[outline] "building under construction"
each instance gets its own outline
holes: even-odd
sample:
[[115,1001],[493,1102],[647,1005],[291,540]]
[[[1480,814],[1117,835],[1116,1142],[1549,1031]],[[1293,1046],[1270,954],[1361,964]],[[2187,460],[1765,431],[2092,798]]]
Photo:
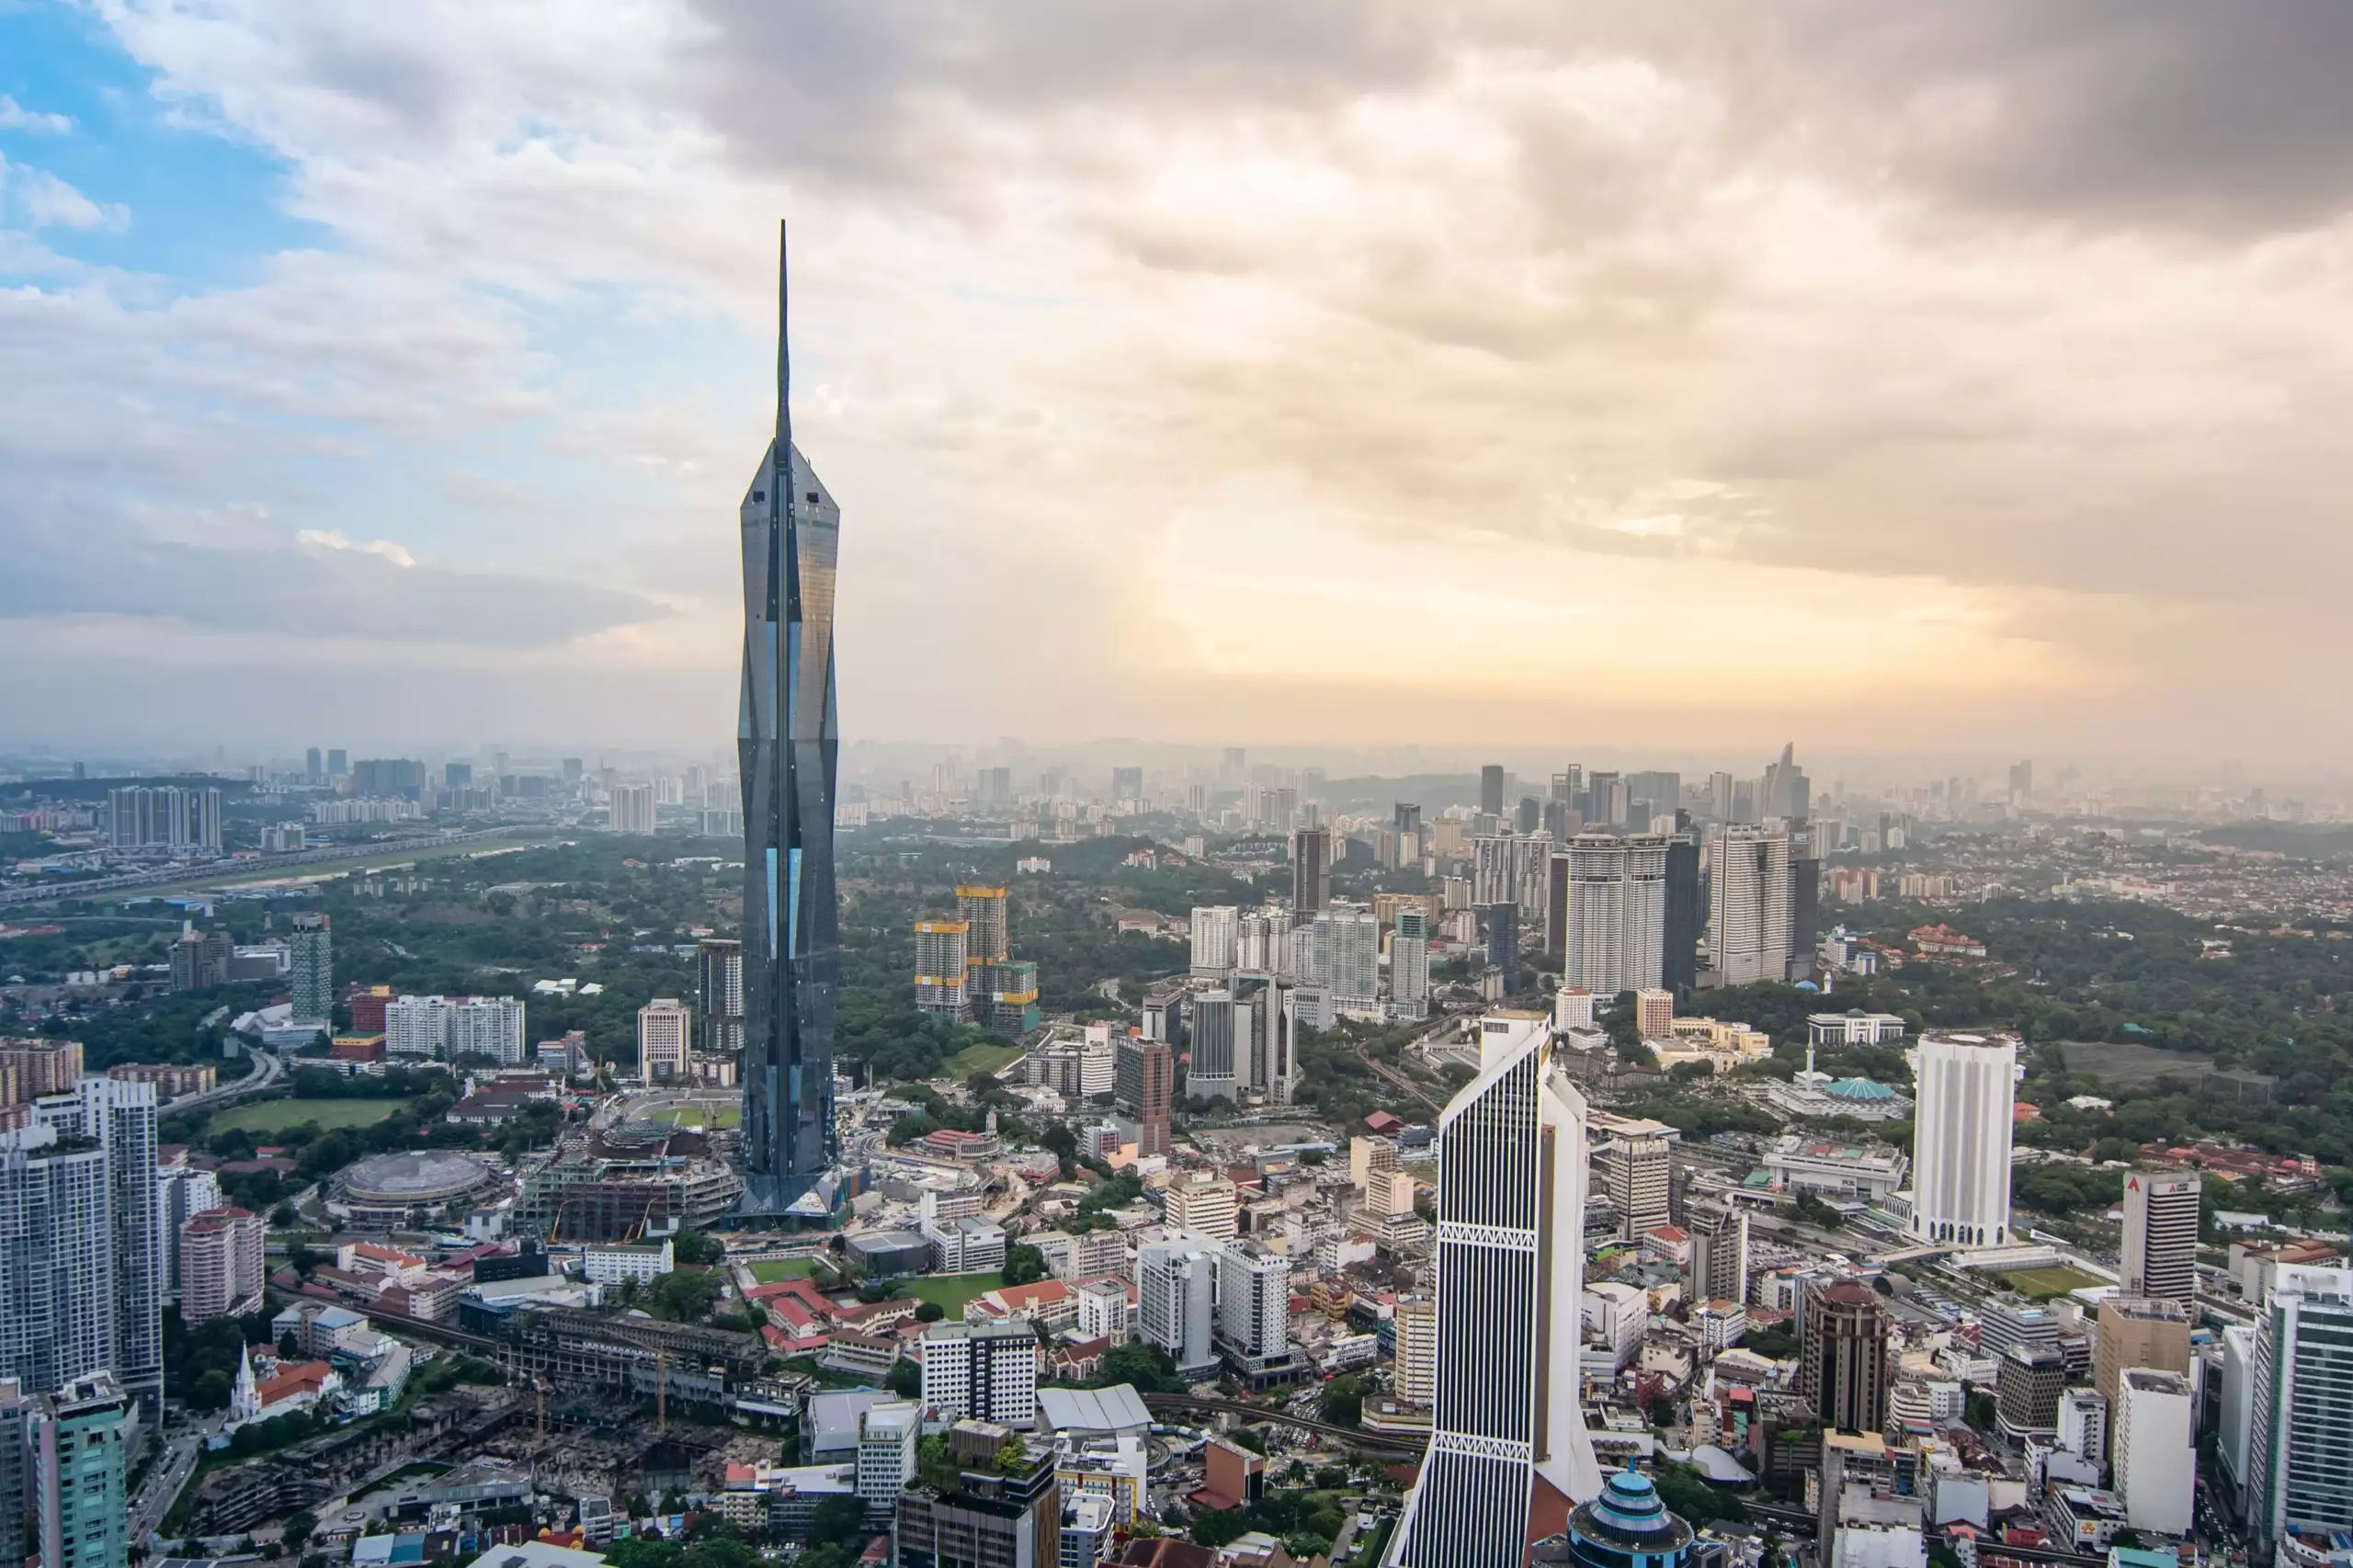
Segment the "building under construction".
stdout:
[[640,1123],[629,1123],[568,1139],[553,1153],[527,1165],[516,1213],[517,1224],[527,1233],[554,1243],[632,1240],[714,1224],[733,1209],[743,1190],[741,1178],[699,1133]]

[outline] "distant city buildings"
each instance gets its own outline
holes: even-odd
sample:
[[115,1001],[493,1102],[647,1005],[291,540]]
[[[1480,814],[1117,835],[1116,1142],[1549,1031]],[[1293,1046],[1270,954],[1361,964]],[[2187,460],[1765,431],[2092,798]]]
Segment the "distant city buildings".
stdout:
[[383,1006],[384,1046],[389,1057],[420,1060],[455,1061],[467,1057],[482,1057],[497,1065],[522,1065],[527,1060],[527,1003],[519,997],[403,995]]
[[677,998],[654,998],[640,1008],[636,1017],[640,1077],[649,1084],[663,1081],[684,1081],[693,1076],[691,1061],[692,1009]]

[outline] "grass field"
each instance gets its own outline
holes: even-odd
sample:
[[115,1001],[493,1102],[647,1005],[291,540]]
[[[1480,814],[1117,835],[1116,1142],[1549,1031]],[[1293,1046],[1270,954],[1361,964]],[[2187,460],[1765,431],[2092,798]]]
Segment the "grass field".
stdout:
[[1017,1046],[975,1045],[965,1048],[945,1063],[948,1074],[961,1080],[976,1072],[996,1073],[1026,1053]]
[[789,1279],[811,1278],[812,1273],[811,1260],[803,1258],[770,1259],[752,1263],[748,1267],[756,1281],[765,1285]]
[[2020,1293],[2036,1300],[2055,1298],[2075,1290],[2107,1283],[2098,1277],[2064,1266],[2008,1270],[2007,1278]]
[[1005,1281],[1001,1272],[949,1276],[930,1276],[905,1281],[907,1293],[923,1301],[936,1302],[943,1308],[949,1321],[961,1320],[966,1304],[980,1294],[1003,1288]]
[[675,1126],[699,1124],[710,1131],[740,1128],[742,1114],[740,1101],[709,1106],[676,1107],[657,1114],[652,1119],[664,1121]]
[[278,1132],[306,1123],[315,1123],[322,1131],[374,1125],[408,1103],[406,1099],[316,1099],[281,1098],[232,1108],[214,1116],[206,1126],[209,1133],[240,1129],[256,1133]]

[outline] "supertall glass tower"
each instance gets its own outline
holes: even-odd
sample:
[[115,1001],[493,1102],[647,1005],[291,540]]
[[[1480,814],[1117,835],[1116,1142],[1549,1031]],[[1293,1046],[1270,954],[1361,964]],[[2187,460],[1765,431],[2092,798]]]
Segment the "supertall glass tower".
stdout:
[[834,1113],[832,1045],[839,962],[833,834],[838,743],[833,630],[840,514],[835,500],[791,442],[787,272],[780,224],[778,390],[774,434],[744,501],[741,516],[746,629],[739,714],[739,760],[746,848],[744,915],[743,1213],[824,1219],[829,1211],[837,1149]]

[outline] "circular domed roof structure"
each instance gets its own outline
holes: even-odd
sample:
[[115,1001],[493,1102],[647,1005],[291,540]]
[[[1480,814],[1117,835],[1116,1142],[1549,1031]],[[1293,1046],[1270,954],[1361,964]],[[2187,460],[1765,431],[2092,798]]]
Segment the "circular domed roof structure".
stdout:
[[1569,1519],[1569,1546],[1571,1558],[1592,1568],[1683,1568],[1694,1533],[1688,1522],[1667,1510],[1652,1479],[1630,1468],[1610,1474],[1599,1496],[1574,1509]]
[[335,1196],[351,1209],[391,1210],[434,1209],[470,1199],[497,1185],[502,1179],[496,1169],[479,1157],[456,1151],[430,1150],[372,1155],[347,1167],[334,1178]]

